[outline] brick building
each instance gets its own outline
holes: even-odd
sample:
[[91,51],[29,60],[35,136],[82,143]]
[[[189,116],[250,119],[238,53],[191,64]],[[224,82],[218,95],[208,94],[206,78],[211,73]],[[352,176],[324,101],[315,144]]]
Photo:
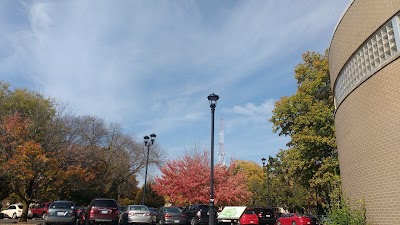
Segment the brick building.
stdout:
[[335,99],[335,125],[343,189],[346,195],[352,200],[364,199],[366,204],[367,218],[371,224],[388,225],[400,224],[400,58],[400,0],[353,0],[339,21],[332,38],[329,55],[329,61],[331,84]]

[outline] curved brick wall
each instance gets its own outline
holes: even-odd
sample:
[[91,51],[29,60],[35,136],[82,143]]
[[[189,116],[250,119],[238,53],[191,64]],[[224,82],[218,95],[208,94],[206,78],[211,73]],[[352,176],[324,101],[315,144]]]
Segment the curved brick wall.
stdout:
[[[337,108],[335,116],[335,124],[340,166],[343,188],[347,196],[353,200],[364,199],[366,203],[368,221],[372,224],[379,224],[386,225],[400,224],[400,59],[396,55],[390,62],[375,72],[348,95]],[[337,78],[345,64],[366,40],[380,27],[400,12],[400,0],[354,0],[341,19],[332,38],[329,55],[330,75],[333,90]]]

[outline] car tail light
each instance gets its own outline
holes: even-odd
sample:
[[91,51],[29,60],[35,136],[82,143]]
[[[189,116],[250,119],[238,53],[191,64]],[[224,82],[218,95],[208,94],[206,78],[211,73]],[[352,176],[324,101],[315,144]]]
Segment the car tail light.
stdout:
[[89,214],[89,218],[93,217],[95,213],[94,209],[92,207]]
[[168,218],[173,216],[172,215],[168,213],[167,212],[164,216],[164,218]]
[[181,217],[186,218],[187,217],[186,214],[181,214]]
[[134,216],[136,214],[134,212],[130,212],[128,213],[130,216]]
[[151,216],[151,214],[149,213],[145,213],[144,216]]
[[262,217],[262,213],[260,213],[256,216],[261,217]]

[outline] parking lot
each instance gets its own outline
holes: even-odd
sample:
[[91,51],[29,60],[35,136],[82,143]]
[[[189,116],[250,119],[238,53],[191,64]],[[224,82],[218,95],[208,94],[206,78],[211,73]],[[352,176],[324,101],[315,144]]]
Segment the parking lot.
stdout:
[[[0,225],[7,224],[11,224],[18,223],[19,219],[10,219],[6,218],[4,219],[0,219]],[[28,219],[27,223],[25,224],[30,225],[42,224],[42,219],[40,218],[34,218],[32,219]]]

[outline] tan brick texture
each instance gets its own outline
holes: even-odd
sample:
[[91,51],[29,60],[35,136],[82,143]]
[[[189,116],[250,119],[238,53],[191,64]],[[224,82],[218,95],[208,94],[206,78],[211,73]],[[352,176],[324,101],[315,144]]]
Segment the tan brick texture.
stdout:
[[[373,75],[352,92],[346,98],[338,108],[335,115],[335,125],[340,167],[343,187],[346,194],[353,200],[364,199],[366,204],[368,221],[372,224],[383,225],[400,225],[400,59],[397,58]],[[355,0],[344,15],[335,31],[330,48],[329,58],[332,87],[340,71],[346,62],[362,43],[383,24],[399,12],[400,8],[400,0]]]

